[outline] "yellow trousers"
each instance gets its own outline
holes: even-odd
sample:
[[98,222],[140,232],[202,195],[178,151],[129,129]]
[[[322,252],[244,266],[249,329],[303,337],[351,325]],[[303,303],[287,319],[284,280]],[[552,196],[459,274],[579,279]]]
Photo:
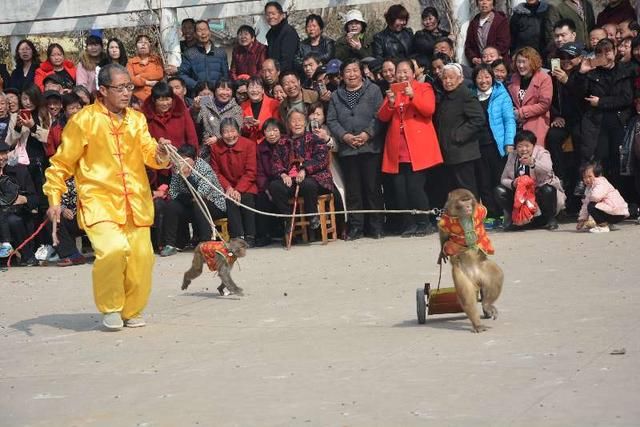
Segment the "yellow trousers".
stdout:
[[101,313],[120,312],[123,319],[131,319],[142,313],[147,303],[151,289],[152,275],[152,270],[155,259],[150,237],[150,227],[137,227],[129,215],[126,225],[121,225],[111,222],[101,222],[85,228],[86,233],[90,240],[96,257],[92,273],[94,297],[97,308]]

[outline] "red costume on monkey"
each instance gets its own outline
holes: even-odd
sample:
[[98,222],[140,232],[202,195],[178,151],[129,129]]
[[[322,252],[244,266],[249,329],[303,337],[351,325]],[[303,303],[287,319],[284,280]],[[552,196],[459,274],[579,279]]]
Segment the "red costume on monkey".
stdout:
[[200,251],[208,266],[211,271],[217,271],[218,267],[216,259],[216,254],[220,254],[224,256],[227,262],[230,267],[234,264],[237,258],[236,255],[229,251],[224,241],[209,241],[207,242],[202,242],[200,245]]
[[440,229],[449,235],[448,240],[444,243],[443,250],[447,256],[457,255],[469,248],[476,247],[486,254],[494,254],[494,249],[484,227],[484,220],[487,214],[487,208],[478,203],[475,208],[472,218],[472,224],[461,224],[459,218],[443,213],[438,225]]

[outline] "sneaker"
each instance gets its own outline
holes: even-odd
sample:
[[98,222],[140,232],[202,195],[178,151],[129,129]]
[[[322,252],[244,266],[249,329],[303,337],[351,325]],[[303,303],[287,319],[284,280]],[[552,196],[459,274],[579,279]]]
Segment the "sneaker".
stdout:
[[608,225],[598,226],[597,224],[596,226],[590,229],[589,232],[594,233],[605,233],[610,232],[610,229]]
[[39,261],[46,261],[51,257],[53,256],[55,252],[54,248],[50,245],[41,245],[37,250],[35,254],[35,258]]
[[9,243],[2,243],[4,244],[0,245],[0,258],[5,258],[9,257],[9,256],[13,250],[13,248],[11,244]]
[[110,330],[117,330],[123,327],[124,325],[120,312],[113,312],[109,313],[105,313],[103,316],[103,323],[104,327]]
[[177,248],[169,245],[168,245],[164,247],[160,253],[161,258],[162,257],[166,257],[174,255],[178,252]]
[[124,320],[124,326],[130,328],[135,328],[142,327],[146,326],[146,323],[144,319],[141,315],[139,315],[133,318]]

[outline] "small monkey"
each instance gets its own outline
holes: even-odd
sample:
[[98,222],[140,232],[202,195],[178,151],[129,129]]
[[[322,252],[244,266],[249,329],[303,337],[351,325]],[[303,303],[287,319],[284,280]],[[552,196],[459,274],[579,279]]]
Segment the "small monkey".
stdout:
[[498,311],[494,304],[501,292],[503,283],[503,270],[495,263],[486,256],[494,253],[494,249],[488,237],[483,224],[487,211],[485,207],[479,203],[471,192],[465,189],[456,189],[449,193],[442,217],[438,224],[440,236],[441,248],[438,264],[445,262],[451,256],[452,275],[458,299],[464,311],[472,323],[473,332],[479,333],[488,329],[481,322],[476,306],[477,291],[480,290],[482,297],[482,306],[485,318],[497,319]]
[[203,264],[206,263],[211,271],[217,271],[221,279],[221,284],[217,289],[221,296],[228,295],[225,291],[227,288],[231,293],[243,296],[243,290],[235,284],[231,276],[231,270],[237,258],[243,258],[246,254],[247,244],[242,238],[233,238],[227,243],[220,241],[209,241],[198,244],[194,251],[194,255],[191,268],[185,272],[181,289],[186,291],[192,280],[200,276],[203,270]]

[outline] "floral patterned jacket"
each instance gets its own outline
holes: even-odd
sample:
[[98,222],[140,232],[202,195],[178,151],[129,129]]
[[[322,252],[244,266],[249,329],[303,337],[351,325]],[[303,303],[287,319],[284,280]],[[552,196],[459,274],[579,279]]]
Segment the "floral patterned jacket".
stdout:
[[283,172],[287,174],[296,161],[301,161],[301,168],[305,170],[306,175],[311,178],[315,179],[320,186],[330,191],[333,191],[333,182],[331,173],[329,169],[329,150],[326,144],[310,132],[305,132],[303,136],[296,138],[289,137],[280,139],[273,152],[272,158],[273,162],[273,171],[276,176],[280,176]]

